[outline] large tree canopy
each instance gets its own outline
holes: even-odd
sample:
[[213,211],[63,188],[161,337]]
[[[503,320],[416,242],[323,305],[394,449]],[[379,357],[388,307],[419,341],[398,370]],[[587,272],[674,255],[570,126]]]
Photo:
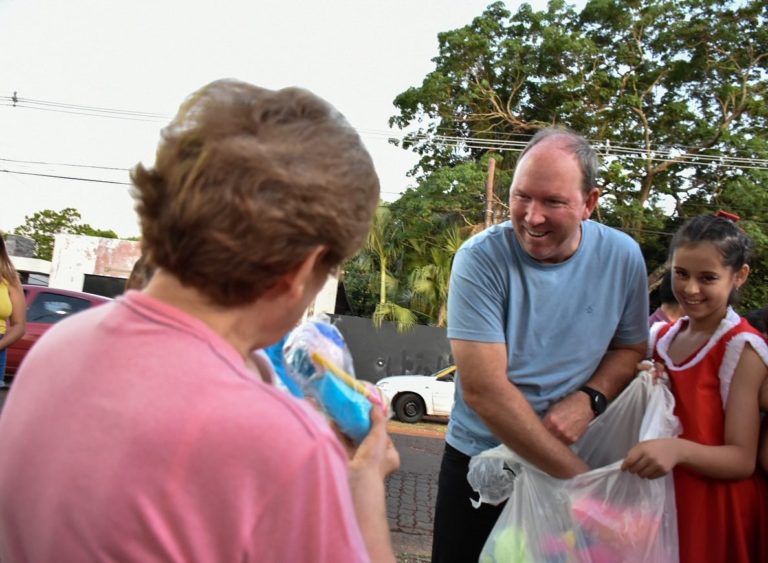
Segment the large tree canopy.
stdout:
[[[664,262],[670,235],[685,217],[727,208],[742,215],[746,230],[759,241],[766,241],[768,149],[763,131],[768,130],[768,4],[763,0],[724,2],[712,0],[590,0],[580,12],[561,0],[552,0],[543,12],[522,4],[514,15],[499,1],[464,27],[439,34],[439,54],[433,59],[435,66],[419,86],[410,88],[395,98],[398,113],[389,121],[407,132],[402,146],[422,156],[413,172],[420,185],[393,206],[405,207],[420,199],[419,210],[429,209],[429,223],[442,216],[473,216],[464,205],[474,199],[481,215],[483,188],[465,194],[460,213],[447,207],[457,200],[445,201],[444,193],[457,194],[471,184],[435,191],[442,177],[461,177],[463,163],[476,163],[491,150],[500,158],[501,172],[512,169],[520,149],[537,129],[554,123],[568,126],[587,136],[603,155],[602,196],[597,218],[632,234],[642,245],[651,271]],[[765,258],[758,255],[746,305],[752,305],[765,298]],[[397,235],[408,239],[408,230]]]

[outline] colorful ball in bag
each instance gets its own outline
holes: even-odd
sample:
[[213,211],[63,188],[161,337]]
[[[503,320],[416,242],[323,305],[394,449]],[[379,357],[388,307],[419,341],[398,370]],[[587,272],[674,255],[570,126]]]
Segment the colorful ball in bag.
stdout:
[[660,515],[632,507],[617,507],[592,498],[584,497],[572,503],[572,514],[575,521],[601,544],[614,546],[627,552],[639,547],[643,547],[656,540],[661,524]]
[[513,527],[508,527],[499,533],[495,538],[494,551],[494,558],[496,562],[515,563],[533,563],[533,559],[529,550],[527,536],[523,530]]
[[561,535],[552,534],[545,537],[541,540],[540,547],[541,554],[545,556],[548,562],[553,561],[567,560],[569,554],[573,552],[576,542],[576,534],[572,529]]

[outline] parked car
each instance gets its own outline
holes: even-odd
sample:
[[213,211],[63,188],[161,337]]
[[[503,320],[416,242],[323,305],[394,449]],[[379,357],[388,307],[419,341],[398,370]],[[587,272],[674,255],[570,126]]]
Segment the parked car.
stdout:
[[419,422],[425,415],[434,416],[449,416],[454,402],[454,381],[456,366],[452,365],[430,375],[399,375],[383,378],[376,383],[376,387],[383,393],[397,419],[403,422],[412,423]]
[[59,289],[42,286],[23,284],[27,309],[26,334],[9,347],[7,353],[6,375],[9,380],[15,374],[24,356],[45,331],[57,322],[77,312],[111,301],[112,299],[98,295],[70,290]]

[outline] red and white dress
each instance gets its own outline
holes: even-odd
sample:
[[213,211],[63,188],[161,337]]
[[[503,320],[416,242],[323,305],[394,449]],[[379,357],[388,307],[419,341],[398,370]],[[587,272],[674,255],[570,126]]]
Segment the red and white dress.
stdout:
[[[674,471],[681,562],[768,562],[768,480],[759,469],[751,477],[741,480],[721,480],[705,477],[686,467],[678,466]],[[687,316],[672,324],[655,324],[651,330],[651,343],[655,360],[664,364],[671,381],[671,388],[676,400],[675,412],[684,428],[680,438],[707,445],[722,445],[724,441],[725,417],[724,407],[733,375],[744,347],[748,342],[768,366],[768,347],[761,334],[729,307],[726,317],[706,344],[678,366],[669,358],[669,348],[678,332],[688,324]]]

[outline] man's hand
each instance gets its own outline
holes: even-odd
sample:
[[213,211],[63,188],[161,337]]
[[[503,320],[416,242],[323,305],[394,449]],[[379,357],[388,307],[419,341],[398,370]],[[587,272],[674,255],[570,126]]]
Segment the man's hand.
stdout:
[[681,451],[679,439],[658,439],[641,442],[630,450],[622,464],[621,469],[648,479],[653,479],[664,476],[672,470],[680,461]]
[[584,392],[576,391],[550,407],[543,420],[544,425],[554,436],[567,445],[574,444],[584,433],[588,425],[594,418],[589,396]]

